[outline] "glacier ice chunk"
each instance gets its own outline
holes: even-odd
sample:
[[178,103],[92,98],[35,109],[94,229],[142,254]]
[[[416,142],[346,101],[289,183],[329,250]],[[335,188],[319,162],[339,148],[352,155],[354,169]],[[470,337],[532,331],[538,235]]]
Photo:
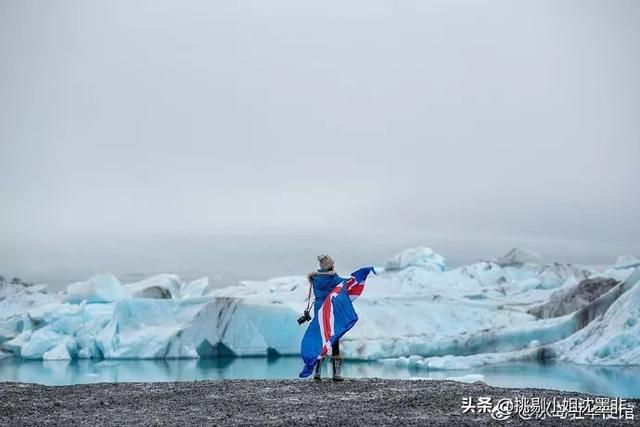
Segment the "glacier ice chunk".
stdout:
[[586,364],[611,365],[640,365],[640,270],[636,270],[635,276],[630,277],[628,284],[631,288],[614,301],[607,311],[577,333],[554,345],[560,359],[577,363]]
[[536,307],[529,310],[530,313],[542,318],[559,317],[573,312],[587,305],[617,285],[618,281],[612,278],[596,277],[582,280],[578,283],[563,287],[552,293],[548,301]]
[[209,277],[204,277],[199,279],[198,279],[185,283],[180,290],[180,294],[181,298],[185,299],[198,298],[203,296],[207,294],[209,290]]
[[640,267],[640,258],[636,256],[628,255],[623,255],[618,257],[614,266],[615,269],[623,269],[636,268]]
[[72,303],[80,303],[84,301],[91,303],[99,303],[110,302],[125,299],[130,297],[130,293],[120,282],[115,276],[109,273],[97,274],[91,277],[86,281],[73,283],[67,287],[65,301]]
[[72,337],[67,339],[59,343],[49,350],[42,355],[42,360],[71,360],[72,357],[69,351],[69,347],[74,345]]
[[180,289],[183,285],[183,284],[179,277],[173,274],[161,274],[159,275],[155,275],[141,281],[125,285],[126,290],[135,298],[173,299],[179,299]]
[[21,357],[28,359],[42,359],[45,353],[60,344],[65,342],[66,336],[57,332],[56,333],[50,325],[32,332],[27,342],[23,345],[21,347],[20,353]]
[[545,263],[544,259],[537,253],[529,250],[515,247],[506,254],[494,260],[494,262],[502,267],[510,266],[515,267],[521,267],[527,264],[532,264],[541,265]]
[[401,252],[386,261],[384,268],[391,271],[396,270],[402,270],[411,267],[417,267],[432,271],[436,271],[440,272],[446,269],[445,261],[443,256],[435,252],[431,249],[427,247],[418,247],[416,248],[408,249]]

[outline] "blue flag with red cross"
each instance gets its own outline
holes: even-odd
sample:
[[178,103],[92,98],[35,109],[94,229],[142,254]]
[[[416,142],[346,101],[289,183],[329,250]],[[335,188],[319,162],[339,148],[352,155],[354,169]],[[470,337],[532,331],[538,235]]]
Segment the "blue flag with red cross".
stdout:
[[325,357],[332,345],[354,326],[358,318],[351,302],[362,294],[368,274],[375,271],[373,267],[364,267],[352,273],[350,278],[338,284],[325,298],[316,316],[312,320],[307,329],[301,343],[301,354],[304,364],[303,369],[299,375],[301,378],[308,377],[312,372],[317,361]]

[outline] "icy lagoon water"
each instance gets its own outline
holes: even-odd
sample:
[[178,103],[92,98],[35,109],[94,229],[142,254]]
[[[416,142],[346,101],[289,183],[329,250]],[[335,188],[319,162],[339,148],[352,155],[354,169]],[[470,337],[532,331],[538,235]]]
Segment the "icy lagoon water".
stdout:
[[[273,359],[257,358],[143,360],[116,360],[94,361],[90,360],[62,361],[27,361],[15,358],[0,359],[0,381],[10,381],[51,385],[66,385],[101,382],[152,382],[239,379],[287,379],[296,378],[301,366],[299,358],[287,357]],[[524,387],[553,389],[622,397],[640,397],[640,367],[600,367],[577,365],[565,363],[525,363],[498,365],[466,371],[435,371],[415,370],[378,362],[363,362],[345,361],[344,373],[347,377],[356,378],[370,377],[404,379],[451,379],[471,382],[481,379],[490,385],[501,387]],[[325,376],[330,374],[326,366]]]

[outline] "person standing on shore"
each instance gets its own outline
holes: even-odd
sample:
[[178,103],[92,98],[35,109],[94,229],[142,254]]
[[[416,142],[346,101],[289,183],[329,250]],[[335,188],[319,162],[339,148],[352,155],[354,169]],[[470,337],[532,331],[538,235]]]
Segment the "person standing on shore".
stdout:
[[[335,262],[328,254],[322,254],[317,257],[320,267],[317,271],[309,273],[307,276],[309,283],[308,301],[310,301],[312,291],[315,299],[314,306],[314,318],[318,318],[318,313],[321,306],[327,295],[339,284],[347,280],[339,276],[335,271]],[[333,381],[344,381],[341,374],[342,366],[342,359],[340,353],[339,340],[336,340],[331,347],[331,357],[333,373],[332,377]],[[321,381],[321,370],[324,358],[317,361],[314,371],[314,380]]]
[[[335,263],[330,256],[324,254],[317,257],[321,267],[316,271],[308,274],[309,290],[307,298],[307,307],[303,315],[297,320],[300,325],[307,321],[311,321],[302,339],[301,346],[301,355],[304,365],[298,377],[305,378],[314,373],[314,380],[321,381],[321,369],[324,358],[331,352],[334,381],[344,381],[341,373],[342,367],[342,357],[340,353],[339,340],[358,322],[358,317],[352,303],[357,298],[363,293],[368,275],[375,272],[374,267],[363,267],[353,272],[348,279],[340,277],[335,271]],[[312,291],[315,297],[313,319],[309,314]]]

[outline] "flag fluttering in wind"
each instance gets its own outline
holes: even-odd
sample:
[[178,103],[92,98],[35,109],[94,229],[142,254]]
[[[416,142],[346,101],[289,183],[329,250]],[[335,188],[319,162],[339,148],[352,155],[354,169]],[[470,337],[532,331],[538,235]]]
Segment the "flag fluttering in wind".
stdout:
[[354,326],[358,318],[351,302],[361,295],[364,289],[366,279],[370,272],[376,273],[373,267],[366,267],[353,272],[350,278],[338,284],[325,298],[317,314],[312,320],[307,329],[301,343],[301,353],[304,363],[303,371],[298,375],[302,378],[307,377],[312,373],[316,362],[326,356],[333,343],[340,339],[344,334]]

